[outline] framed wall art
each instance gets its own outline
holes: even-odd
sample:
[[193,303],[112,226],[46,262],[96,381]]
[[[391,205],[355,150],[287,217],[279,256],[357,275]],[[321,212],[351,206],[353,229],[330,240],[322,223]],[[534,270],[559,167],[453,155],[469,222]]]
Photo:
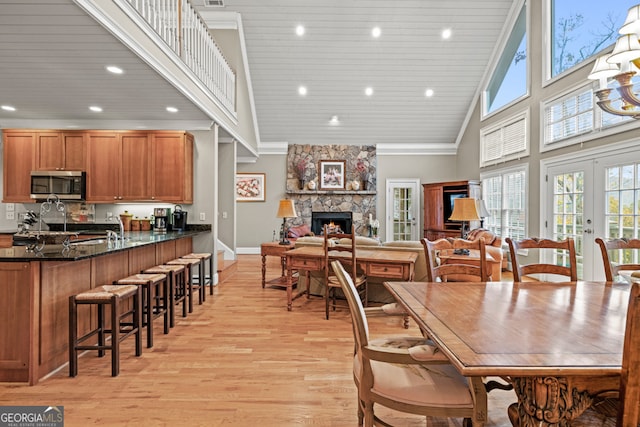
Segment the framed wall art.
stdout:
[[235,179],[236,201],[243,202],[265,202],[266,182],[266,178],[265,173],[237,173]]
[[346,160],[320,160],[319,163],[319,190],[341,190],[345,189],[345,174],[346,170],[345,168]]

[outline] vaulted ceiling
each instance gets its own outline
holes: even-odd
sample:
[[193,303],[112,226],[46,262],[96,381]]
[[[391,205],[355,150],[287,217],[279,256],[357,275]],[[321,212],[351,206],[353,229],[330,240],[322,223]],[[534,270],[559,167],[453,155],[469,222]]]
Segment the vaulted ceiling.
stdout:
[[[474,100],[514,0],[332,0],[317,2],[302,0],[225,0],[222,8],[205,7],[203,0],[190,0],[202,14],[238,12],[241,17],[261,141],[304,144],[341,143],[370,144],[375,143],[424,145],[435,149],[453,147]],[[90,127],[109,120],[114,127],[175,128],[193,129],[205,127],[212,121],[182,94],[70,0],[0,0],[0,105],[14,105],[18,110],[11,112],[0,110],[0,127],[35,127]],[[115,76],[105,72],[105,65],[116,63],[126,69],[125,76]],[[451,39],[443,40],[440,34],[447,28],[451,30]],[[299,37],[295,32],[296,25],[305,26],[305,34]],[[101,105],[103,113],[90,112],[89,105]],[[180,112],[172,115],[164,109],[169,105],[177,107]],[[373,38],[370,31],[377,26],[381,31],[380,37]],[[338,117],[339,125],[328,124],[333,115]],[[297,92],[301,85],[308,89],[303,97]],[[374,89],[371,97],[365,94],[366,86]],[[424,96],[427,89],[435,91],[432,97]]]

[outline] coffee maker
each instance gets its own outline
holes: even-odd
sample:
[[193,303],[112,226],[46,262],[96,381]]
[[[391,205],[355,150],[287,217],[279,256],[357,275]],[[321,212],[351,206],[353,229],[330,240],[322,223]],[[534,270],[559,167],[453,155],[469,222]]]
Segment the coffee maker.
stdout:
[[186,230],[187,224],[187,216],[188,212],[182,210],[182,206],[177,204],[174,208],[173,216],[172,229],[175,231],[182,231]]
[[171,208],[154,208],[154,231],[162,233],[167,231],[171,229]]

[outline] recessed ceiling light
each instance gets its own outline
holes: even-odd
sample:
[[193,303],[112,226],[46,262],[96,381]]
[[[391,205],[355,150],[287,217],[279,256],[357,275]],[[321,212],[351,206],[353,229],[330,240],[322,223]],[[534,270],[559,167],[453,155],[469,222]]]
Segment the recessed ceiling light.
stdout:
[[381,33],[381,28],[379,27],[374,27],[372,30],[372,35],[375,39],[376,38],[380,37]]
[[298,89],[298,91],[299,95],[304,96],[307,94],[307,88],[304,86],[300,86]]
[[89,109],[94,112],[101,112],[104,110],[101,107],[97,106],[90,106]]
[[452,30],[449,28],[447,28],[443,30],[441,35],[442,39],[449,39],[452,35]]
[[295,30],[296,34],[299,36],[303,36],[305,33],[305,27],[301,25],[298,25]]
[[339,119],[337,115],[333,115],[335,116],[332,116],[329,122],[329,125],[334,126],[338,126],[340,123]]
[[373,94],[373,88],[369,87],[368,86],[365,90],[365,94],[368,96],[372,96]]
[[167,108],[166,106],[166,111],[173,113],[177,113],[179,111],[176,107],[168,106]]
[[16,111],[16,108],[12,106],[8,105],[2,105],[0,108],[2,108],[2,110],[8,111],[12,111],[10,112]]
[[425,92],[425,96],[428,97],[432,97],[434,94],[434,90],[432,89],[427,89]]
[[116,66],[108,66],[107,65],[106,70],[114,74],[123,74],[124,70]]

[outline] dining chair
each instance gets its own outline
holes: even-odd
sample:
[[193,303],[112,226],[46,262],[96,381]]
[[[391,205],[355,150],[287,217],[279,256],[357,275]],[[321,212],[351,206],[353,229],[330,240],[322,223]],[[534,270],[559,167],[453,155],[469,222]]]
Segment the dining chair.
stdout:
[[434,344],[428,341],[424,344],[401,349],[392,340],[385,346],[370,339],[368,324],[364,309],[353,281],[340,262],[333,261],[332,266],[348,302],[352,319],[355,347],[353,374],[358,391],[359,408],[358,413],[359,424],[368,427],[375,425],[388,425],[374,414],[374,405],[377,404],[401,412],[424,416],[463,418],[463,426],[482,427],[486,421],[487,407],[487,398],[484,385],[480,377],[470,378],[461,376]]
[[623,352],[619,398],[620,400],[616,425],[619,427],[637,427],[640,421],[640,352],[637,351],[640,346],[640,283],[633,283],[630,292],[626,321],[626,325]]
[[[563,240],[555,240],[534,237],[518,240],[514,240],[510,238],[505,239],[509,247],[513,273],[513,278],[514,282],[520,282],[527,276],[534,274],[551,274],[564,276],[568,277],[570,281],[577,281],[577,264],[574,240],[570,237]],[[523,264],[519,262],[518,251],[532,249],[539,250],[538,256],[542,255],[542,250],[547,250],[562,251],[560,255],[567,265],[563,265],[544,263],[537,263]]]
[[[449,281],[480,281],[485,282],[490,280],[489,267],[486,262],[486,252],[484,240],[481,238],[473,241],[457,238],[453,239],[449,238],[438,239],[433,241],[423,238],[421,241],[424,248],[427,265],[428,280],[432,282],[439,280],[444,282]],[[470,251],[474,251],[473,256],[468,253],[455,254],[454,251]],[[464,258],[469,256],[469,260]]]
[[[355,237],[354,226],[352,226],[351,233],[330,233],[327,225],[325,223],[324,228],[324,258],[325,308],[326,319],[329,319],[330,307],[335,311],[336,307],[336,291],[341,287],[331,267],[331,261],[337,257],[349,268],[349,273],[357,289],[359,289],[362,300],[366,307],[368,296],[367,282],[365,274],[358,274],[356,258],[356,241]],[[342,239],[347,239],[341,241],[350,243],[336,244],[332,243]]]
[[[640,264],[627,262],[624,261],[637,261],[638,259],[633,253],[640,254],[640,239],[630,239],[624,238],[608,239],[596,238],[595,241],[599,246],[601,251],[606,280],[613,283],[615,277],[618,276],[620,271],[629,270],[640,270]],[[612,252],[610,257],[610,251]]]

